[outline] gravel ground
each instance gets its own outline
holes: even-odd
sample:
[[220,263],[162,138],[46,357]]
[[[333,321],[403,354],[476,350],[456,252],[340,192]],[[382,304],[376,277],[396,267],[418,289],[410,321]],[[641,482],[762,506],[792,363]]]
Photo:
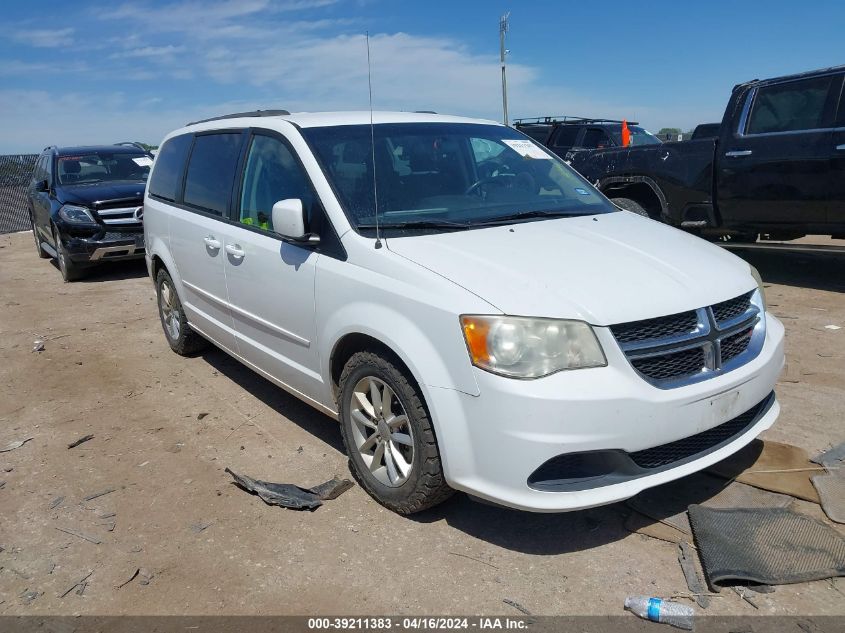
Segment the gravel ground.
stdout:
[[[458,495],[441,507],[410,519],[387,512],[357,487],[312,513],[270,507],[234,486],[224,467],[262,479],[310,486],[348,472],[335,422],[289,396],[218,351],[184,359],[169,351],[156,316],[153,288],[140,261],[101,269],[82,282],[64,285],[53,263],[36,258],[30,233],[0,236],[0,445],[32,437],[24,446],[0,456],[0,614],[520,614],[502,600],[514,600],[536,614],[620,614],[626,594],[669,595],[687,590],[673,545],[624,530],[626,504],[558,515],[537,515],[484,506]],[[813,454],[845,439],[845,257],[736,251],[758,267],[767,283],[770,307],[787,325],[788,368],[777,391],[784,411],[767,438],[799,445]],[[780,587],[772,594],[755,596],[759,611],[728,590],[713,600],[707,614],[845,614],[845,581],[840,579]],[[799,501],[800,509],[821,518],[819,507]],[[95,437],[73,449],[66,445],[89,433]],[[31,352],[35,339],[45,340],[43,352]],[[71,588],[90,572],[81,594]],[[86,502],[86,496],[113,490]],[[120,588],[140,568],[143,572]]]

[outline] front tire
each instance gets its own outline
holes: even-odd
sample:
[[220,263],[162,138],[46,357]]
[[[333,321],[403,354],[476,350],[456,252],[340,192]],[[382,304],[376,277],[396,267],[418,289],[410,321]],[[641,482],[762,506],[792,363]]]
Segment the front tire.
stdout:
[[173,351],[180,355],[192,355],[208,346],[208,341],[192,329],[188,322],[171,277],[163,267],[156,276],[157,303],[161,323],[168,343]]
[[428,509],[444,501],[454,493],[445,480],[436,439],[430,419],[417,387],[399,367],[399,363],[389,355],[370,352],[360,352],[353,355],[346,364],[340,378],[340,410],[341,432],[349,459],[350,469],[358,484],[379,503],[399,514],[408,515]]
[[611,202],[621,208],[646,218],[650,218],[650,217],[646,209],[636,201],[628,198],[611,198]]
[[63,244],[58,230],[53,228],[53,234],[56,247],[57,260],[63,280],[66,282],[71,282],[76,281],[82,278],[84,274],[83,270],[71,260]]

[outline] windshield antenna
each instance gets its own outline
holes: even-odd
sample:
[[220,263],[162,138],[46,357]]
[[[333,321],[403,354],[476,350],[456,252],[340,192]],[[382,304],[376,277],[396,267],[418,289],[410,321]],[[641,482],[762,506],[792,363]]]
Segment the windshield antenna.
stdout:
[[377,179],[376,176],[376,167],[375,150],[374,133],[373,116],[372,93],[371,68],[370,55],[369,34],[366,30],[367,61],[368,67],[369,108],[371,136],[372,169],[373,177],[373,186],[375,213],[375,221],[376,237],[375,248],[379,250],[382,246],[380,238],[378,208]]

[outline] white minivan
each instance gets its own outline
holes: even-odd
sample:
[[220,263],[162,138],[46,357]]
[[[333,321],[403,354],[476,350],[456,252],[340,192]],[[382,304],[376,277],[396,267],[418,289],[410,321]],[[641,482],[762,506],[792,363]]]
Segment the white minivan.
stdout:
[[160,317],[168,343],[177,354],[196,353],[208,340],[288,392],[338,420],[354,477],[378,502],[403,515],[429,508],[458,490],[494,503],[532,511],[562,511],[610,503],[710,466],[744,446],[774,422],[780,411],[773,390],[784,362],[782,324],[767,311],[760,277],[749,264],[706,241],[618,208],[553,154],[512,128],[488,121],[420,113],[298,113],[259,110],[190,124],[166,136],[154,165],[144,199],[147,266],[156,285]]

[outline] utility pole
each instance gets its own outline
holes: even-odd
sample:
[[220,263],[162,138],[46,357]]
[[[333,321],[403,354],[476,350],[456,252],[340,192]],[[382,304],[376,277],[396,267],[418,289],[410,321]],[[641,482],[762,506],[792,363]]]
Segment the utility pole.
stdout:
[[502,86],[503,112],[503,121],[506,126],[509,125],[508,110],[507,88],[506,75],[506,65],[505,58],[508,51],[505,48],[505,36],[509,27],[508,23],[510,11],[501,17],[499,25],[500,41],[500,56],[501,64]]

